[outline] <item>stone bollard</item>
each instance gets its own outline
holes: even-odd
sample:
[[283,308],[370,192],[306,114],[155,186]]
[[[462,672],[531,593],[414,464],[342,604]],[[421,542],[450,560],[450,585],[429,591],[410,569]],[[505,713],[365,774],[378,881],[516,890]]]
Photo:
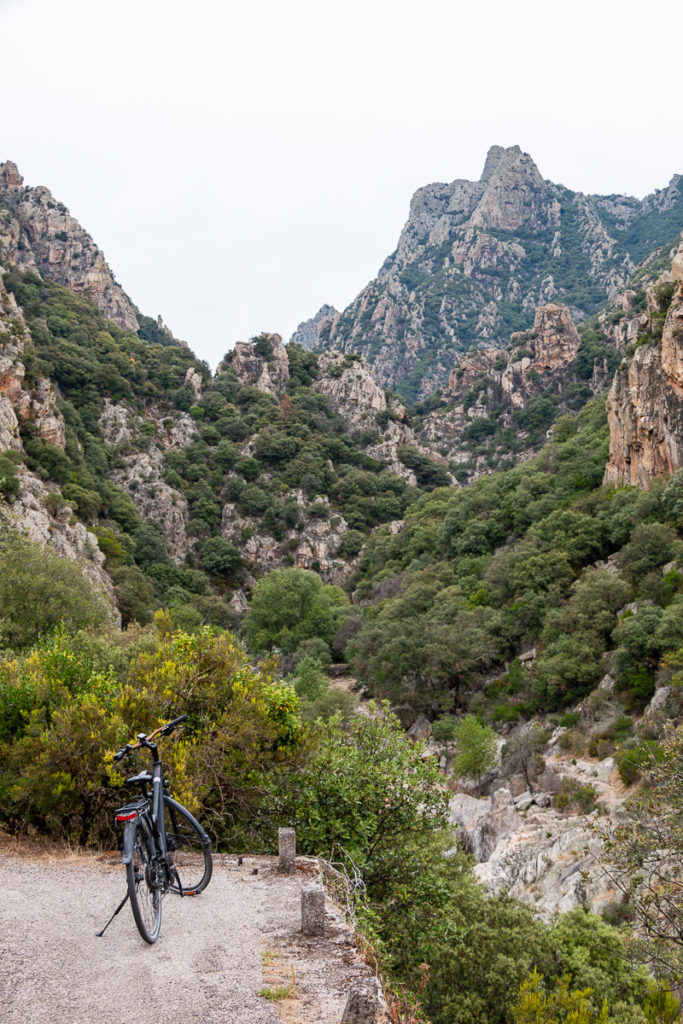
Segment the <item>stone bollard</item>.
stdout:
[[302,888],[301,897],[302,930],[305,935],[325,935],[325,891],[319,884]]
[[373,977],[369,979],[354,981],[351,987],[342,1019],[340,1024],[375,1024],[379,1010],[383,1003],[381,987],[377,979]]
[[283,874],[291,874],[295,872],[296,868],[296,834],[294,828],[280,828],[278,833],[279,841],[279,871]]

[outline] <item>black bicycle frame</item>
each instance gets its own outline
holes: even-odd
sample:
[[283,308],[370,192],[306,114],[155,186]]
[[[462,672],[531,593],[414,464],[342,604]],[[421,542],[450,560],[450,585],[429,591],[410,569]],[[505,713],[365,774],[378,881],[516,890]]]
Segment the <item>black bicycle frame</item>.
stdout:
[[[122,809],[117,814],[117,820],[125,823],[123,840],[122,863],[127,863],[131,860],[134,840],[136,820],[140,817],[147,817],[149,822],[156,849],[156,856],[164,861],[167,879],[169,883],[174,869],[168,855],[164,806],[164,789],[163,768],[156,744],[149,742],[146,737],[138,736],[140,745],[150,750],[153,760],[151,801],[148,795]],[[125,812],[129,812],[130,818]]]

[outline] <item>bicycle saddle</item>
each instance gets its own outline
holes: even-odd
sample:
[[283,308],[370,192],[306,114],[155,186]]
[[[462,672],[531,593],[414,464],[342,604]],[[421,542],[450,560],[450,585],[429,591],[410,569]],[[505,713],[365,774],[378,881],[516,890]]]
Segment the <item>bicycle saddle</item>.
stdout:
[[134,776],[130,777],[125,780],[125,785],[130,785],[151,782],[152,778],[151,772],[144,770]]

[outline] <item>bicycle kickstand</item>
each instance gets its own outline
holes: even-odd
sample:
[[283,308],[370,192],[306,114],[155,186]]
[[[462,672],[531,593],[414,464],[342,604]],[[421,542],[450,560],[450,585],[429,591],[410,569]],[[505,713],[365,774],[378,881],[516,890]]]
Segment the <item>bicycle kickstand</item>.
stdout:
[[101,931],[95,933],[97,937],[101,937],[104,933],[115,917],[120,911],[123,907],[127,901],[130,895],[127,892],[126,895],[114,912],[110,919]]

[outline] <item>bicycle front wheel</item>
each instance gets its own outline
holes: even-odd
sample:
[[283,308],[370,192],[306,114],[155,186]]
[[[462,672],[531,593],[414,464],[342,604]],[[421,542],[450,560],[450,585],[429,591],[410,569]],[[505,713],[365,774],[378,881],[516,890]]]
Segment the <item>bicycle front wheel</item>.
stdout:
[[163,890],[157,883],[157,873],[154,862],[154,843],[149,826],[143,818],[139,818],[135,825],[135,833],[131,861],[126,864],[128,891],[135,922],[142,938],[152,945],[158,938],[161,923]]
[[[164,808],[167,850],[172,857],[185,895],[196,895],[208,886],[212,874],[212,857],[210,840],[195,818],[180,804],[170,796],[164,795]],[[172,878],[170,888],[176,893],[180,891],[176,880]]]

